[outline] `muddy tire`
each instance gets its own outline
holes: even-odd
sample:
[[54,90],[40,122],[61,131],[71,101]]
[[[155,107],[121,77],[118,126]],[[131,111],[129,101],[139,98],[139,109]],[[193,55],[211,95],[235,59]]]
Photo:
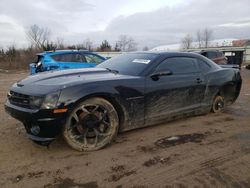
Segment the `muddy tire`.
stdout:
[[81,151],[93,151],[98,150],[108,145],[116,136],[118,131],[119,123],[119,118],[117,113],[115,109],[111,103],[106,100],[102,98],[94,97],[96,98],[91,98],[84,101],[78,104],[70,114],[67,119],[66,123],[63,130],[63,136],[70,147],[76,150]]
[[223,112],[225,105],[225,101],[223,97],[218,95],[214,98],[211,110],[211,112],[216,113],[218,113]]

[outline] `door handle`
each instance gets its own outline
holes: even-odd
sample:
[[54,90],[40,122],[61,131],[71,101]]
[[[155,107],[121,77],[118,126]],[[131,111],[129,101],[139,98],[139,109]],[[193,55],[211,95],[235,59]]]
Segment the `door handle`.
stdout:
[[202,80],[199,78],[197,78],[196,81],[198,84],[202,83]]

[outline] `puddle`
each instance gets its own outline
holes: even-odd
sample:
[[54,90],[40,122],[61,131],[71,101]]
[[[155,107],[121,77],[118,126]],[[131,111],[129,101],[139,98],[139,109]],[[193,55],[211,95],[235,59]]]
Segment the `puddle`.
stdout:
[[198,143],[202,142],[202,140],[208,135],[199,133],[194,133],[192,134],[178,135],[162,138],[156,141],[155,144],[157,146],[162,148],[166,148],[174,146],[191,142],[194,143]]
[[155,157],[151,159],[149,159],[149,160],[144,162],[143,165],[147,167],[149,167],[153,166],[157,164],[166,164],[170,161],[170,157],[164,158],[162,158],[158,156],[156,157]]
[[23,175],[19,175],[17,176],[13,179],[12,180],[13,183],[17,183],[23,179],[25,177]]
[[241,133],[235,134],[232,136],[230,137],[233,139],[239,140],[241,145],[241,151],[245,153],[245,154],[249,154],[250,152],[250,132],[243,132]]
[[139,150],[141,152],[147,153],[151,153],[155,152],[156,148],[151,146],[137,146],[137,150]]
[[245,140],[249,140],[250,142],[250,132],[241,132],[243,133],[239,133],[232,136],[232,138],[236,139]]
[[113,174],[107,179],[105,179],[109,182],[115,182],[123,178],[124,177],[130,176],[131,175],[136,174],[136,171],[134,170],[129,170],[123,165],[119,165],[117,166],[111,167],[111,170]]
[[125,166],[123,165],[119,165],[117,166],[111,167],[111,170],[115,172],[125,171],[123,170],[125,170]]
[[98,186],[97,182],[80,183],[77,183],[73,181],[75,180],[68,178],[64,179],[60,178],[61,179],[57,180],[57,183],[53,184],[48,184],[43,187],[48,188],[65,188],[74,187],[91,188],[98,188]]

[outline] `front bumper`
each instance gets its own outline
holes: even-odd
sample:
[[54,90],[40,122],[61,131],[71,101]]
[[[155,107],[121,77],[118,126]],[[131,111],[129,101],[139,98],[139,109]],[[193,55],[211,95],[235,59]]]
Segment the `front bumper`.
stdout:
[[59,135],[66,120],[67,115],[66,113],[54,114],[52,110],[36,110],[24,108],[13,105],[7,100],[5,104],[5,108],[6,112],[16,119],[20,121],[24,124],[27,134],[28,138],[29,138],[39,144],[46,145],[47,145],[55,139],[57,135]]

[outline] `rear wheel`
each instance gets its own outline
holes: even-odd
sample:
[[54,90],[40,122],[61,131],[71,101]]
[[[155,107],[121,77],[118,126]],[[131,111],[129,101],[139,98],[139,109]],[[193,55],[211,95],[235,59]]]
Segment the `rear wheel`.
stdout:
[[116,137],[118,130],[119,123],[119,119],[116,111],[112,104],[103,98],[95,98],[91,98],[84,101],[79,104],[71,113],[68,118],[63,131],[63,135],[67,143],[74,149],[81,151],[92,151],[100,149],[107,145]]
[[218,95],[214,98],[212,106],[211,111],[215,113],[218,113],[223,111],[225,106],[225,101],[223,97]]

